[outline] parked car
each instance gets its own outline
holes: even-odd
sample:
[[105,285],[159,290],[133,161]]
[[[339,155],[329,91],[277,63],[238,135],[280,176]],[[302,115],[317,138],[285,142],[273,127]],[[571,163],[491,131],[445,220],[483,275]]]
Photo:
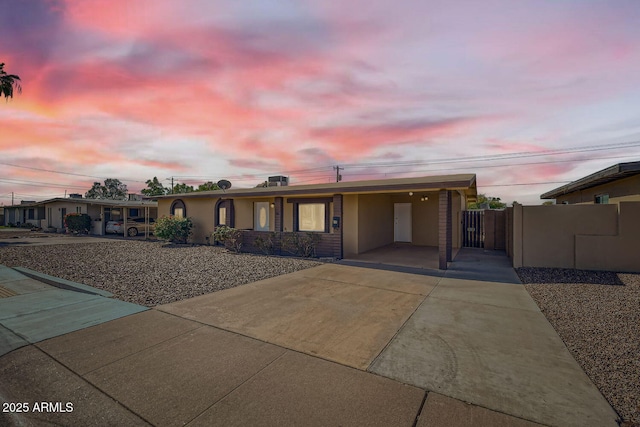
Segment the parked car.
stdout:
[[[133,237],[145,233],[146,227],[148,227],[149,234],[153,234],[155,223],[155,219],[151,218],[148,219],[148,224],[145,224],[145,218],[129,218],[126,223],[127,231],[127,235]],[[114,234],[124,234],[124,220],[115,220],[113,221],[108,221],[104,232]]]

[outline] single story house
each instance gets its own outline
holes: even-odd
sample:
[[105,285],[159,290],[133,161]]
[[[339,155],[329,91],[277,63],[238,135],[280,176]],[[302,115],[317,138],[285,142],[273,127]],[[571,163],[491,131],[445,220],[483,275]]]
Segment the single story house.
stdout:
[[54,198],[38,202],[34,201],[24,201],[17,205],[4,207],[5,216],[4,225],[14,224],[12,225],[30,224],[35,227],[61,232],[64,228],[64,216],[71,213],[88,214],[92,220],[92,228],[90,233],[96,235],[105,235],[106,221],[128,218],[144,217],[157,218],[157,201],[125,200],[88,199],[80,197],[70,197],[68,198]]
[[557,188],[541,195],[541,199],[555,199],[557,204],[618,204],[623,201],[640,201],[640,161],[617,164]]
[[193,241],[197,243],[212,243],[210,237],[216,226],[226,225],[243,231],[243,250],[256,251],[255,240],[266,233],[307,232],[316,233],[319,237],[316,254],[322,257],[344,258],[397,242],[407,242],[415,245],[439,247],[439,267],[445,270],[452,257],[452,250],[461,246],[461,212],[466,209],[467,201],[477,199],[476,174],[449,175],[305,185],[285,185],[176,194],[157,197],[159,216],[190,217],[194,224]]

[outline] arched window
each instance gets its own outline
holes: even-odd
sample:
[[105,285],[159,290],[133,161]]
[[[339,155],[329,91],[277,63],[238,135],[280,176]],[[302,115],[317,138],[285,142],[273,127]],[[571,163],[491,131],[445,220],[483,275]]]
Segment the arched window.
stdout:
[[170,212],[171,215],[178,218],[185,218],[186,216],[186,209],[185,205],[183,201],[178,199],[174,201],[171,205]]

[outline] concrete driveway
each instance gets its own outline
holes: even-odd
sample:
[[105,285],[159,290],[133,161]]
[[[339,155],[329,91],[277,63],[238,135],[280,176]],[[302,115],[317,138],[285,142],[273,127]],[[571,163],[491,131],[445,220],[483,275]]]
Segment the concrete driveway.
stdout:
[[258,339],[356,368],[366,369],[436,285],[439,278],[329,264],[227,290],[157,307],[162,311]]
[[330,264],[167,305],[20,348],[0,358],[0,398],[15,401],[51,400],[75,403],[73,413],[12,414],[19,421],[36,419],[66,425],[232,425],[531,426],[539,424],[558,426],[616,426],[616,414],[578,366],[503,258],[481,252],[462,250],[446,274],[431,276]]

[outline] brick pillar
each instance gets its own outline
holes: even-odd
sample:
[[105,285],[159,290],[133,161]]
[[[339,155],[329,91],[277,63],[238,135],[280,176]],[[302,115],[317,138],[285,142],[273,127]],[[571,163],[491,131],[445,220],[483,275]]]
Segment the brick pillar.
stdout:
[[447,191],[447,217],[446,228],[447,226],[446,235],[446,256],[447,262],[452,262],[452,227],[453,223],[452,222],[453,212],[452,207],[453,199],[451,191]]
[[274,203],[275,206],[274,211],[274,227],[276,232],[283,232],[283,222],[284,224],[283,218],[284,210],[283,197],[276,197]]
[[438,220],[439,224],[439,269],[443,270],[447,270],[447,262],[451,261],[452,255],[452,217],[451,219],[452,209],[451,192],[447,190],[440,190],[439,195],[439,216]]
[[[331,230],[334,235],[337,235],[337,239],[334,240],[333,249],[333,256],[336,258],[343,259],[343,197],[341,194],[333,195],[333,216],[339,218],[339,227]],[[330,217],[330,227],[333,227],[332,220],[334,219]]]

